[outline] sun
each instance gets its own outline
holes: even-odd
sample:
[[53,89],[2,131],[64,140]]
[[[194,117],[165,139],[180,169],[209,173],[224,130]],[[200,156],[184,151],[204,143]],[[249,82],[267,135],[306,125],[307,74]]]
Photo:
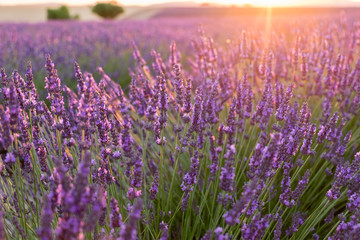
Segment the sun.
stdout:
[[290,0],[257,0],[253,1],[255,2],[259,2],[259,4],[263,4],[265,6],[271,6],[269,7],[273,6],[276,7],[283,6],[287,6],[291,5],[292,1]]
[[276,7],[289,6],[293,4],[294,2],[294,0],[251,0],[253,1],[248,1],[252,4],[258,6]]

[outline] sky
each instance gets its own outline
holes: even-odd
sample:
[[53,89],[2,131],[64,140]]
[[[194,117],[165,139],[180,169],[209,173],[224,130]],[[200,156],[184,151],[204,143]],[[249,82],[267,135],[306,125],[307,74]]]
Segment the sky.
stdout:
[[[164,3],[171,2],[192,2],[205,3],[203,2],[212,3],[228,4],[229,5],[234,4],[241,5],[246,4],[250,4],[256,6],[304,6],[308,5],[315,6],[313,5],[322,6],[329,6],[334,5],[338,6],[343,5],[359,4],[360,0],[118,0],[119,3],[125,5],[140,5],[144,6],[154,4]],[[0,0],[0,5],[30,4],[53,3],[62,3],[70,5],[86,5],[93,4],[100,0]]]

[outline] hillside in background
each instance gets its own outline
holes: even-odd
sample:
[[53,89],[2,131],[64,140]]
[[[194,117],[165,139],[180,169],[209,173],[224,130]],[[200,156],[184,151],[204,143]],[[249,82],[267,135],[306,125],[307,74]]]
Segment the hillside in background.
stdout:
[[[175,17],[179,18],[186,17],[221,17],[254,16],[259,17],[268,15],[269,9],[265,8],[245,7],[204,7],[202,8],[166,8],[162,9],[155,14],[154,18],[171,17]],[[287,8],[272,8],[270,13],[274,16],[314,16],[327,15],[334,14],[342,12],[349,13],[355,13],[360,12],[360,8],[356,7],[351,8],[343,7],[342,8],[334,7],[319,8],[311,7],[299,7],[295,8],[291,7]]]
[[[125,13],[119,16],[117,20],[127,19],[128,20],[143,20],[155,18],[172,17],[176,18],[189,17],[226,17],[249,16],[266,16],[268,9],[255,7],[225,7],[217,5],[202,6],[196,3],[188,2],[181,3],[173,2],[174,3],[158,4],[145,7],[135,6],[125,6]],[[40,4],[38,5],[0,6],[0,22],[42,22],[46,21],[46,9],[51,8],[58,7],[58,4]],[[291,15],[302,15],[306,16],[313,15],[323,15],[341,12],[351,13],[360,11],[360,7],[300,7],[296,8],[292,7],[288,7],[284,8],[272,8],[272,15],[276,16]],[[81,18],[81,21],[97,21],[101,20],[99,17],[91,12],[91,6],[71,6],[69,7],[71,15],[79,14]]]

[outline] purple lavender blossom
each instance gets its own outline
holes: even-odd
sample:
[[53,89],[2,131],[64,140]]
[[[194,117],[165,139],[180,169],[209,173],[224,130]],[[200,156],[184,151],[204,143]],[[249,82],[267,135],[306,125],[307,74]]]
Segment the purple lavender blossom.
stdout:
[[202,120],[200,115],[202,110],[202,92],[198,89],[197,88],[194,101],[195,101],[193,108],[193,111],[191,121],[191,126],[189,130],[191,132],[199,132],[201,127],[200,125]]
[[53,212],[51,208],[51,204],[50,200],[48,196],[45,196],[44,199],[44,207],[42,211],[41,218],[41,226],[37,233],[38,237],[42,240],[52,240],[53,238],[52,228],[51,224],[53,216]]
[[228,147],[227,150],[226,154],[224,155],[225,161],[224,167],[222,168],[220,178],[220,186],[219,184],[220,189],[221,189],[227,192],[231,192],[233,189],[235,173],[234,172],[234,168],[233,163],[234,165],[235,151],[235,147],[236,146],[232,145]]
[[316,131],[316,126],[315,124],[311,124],[306,134],[306,136],[304,140],[300,150],[302,154],[307,155],[312,153],[311,149],[312,141],[314,135]]
[[6,150],[7,149],[11,146],[13,140],[13,136],[10,131],[10,116],[9,111],[4,111],[4,110],[3,106],[0,106],[0,120],[2,128],[1,127],[1,132],[0,139],[1,147]]
[[295,203],[294,200],[290,200],[291,193],[290,182],[290,171],[292,166],[288,163],[284,163],[283,168],[284,171],[283,178],[281,182],[281,187],[280,202],[286,206],[286,207],[290,207],[294,206]]
[[296,189],[291,193],[291,197],[295,200],[299,198],[307,186],[309,180],[309,176],[310,174],[309,170],[307,170],[304,175],[298,183],[298,185]]
[[209,148],[210,154],[210,159],[212,163],[209,167],[210,169],[210,181],[216,180],[215,179],[215,177],[219,167],[218,164],[218,155],[215,148],[215,137],[213,136],[209,136],[210,150]]
[[9,97],[8,110],[7,110],[9,114],[9,119],[10,129],[13,134],[17,134],[19,133],[21,129],[20,129],[21,113],[21,108],[18,102],[17,93],[16,94],[16,89],[13,83],[11,81],[9,88],[9,94],[8,92]]
[[223,232],[223,228],[219,227],[217,227],[214,231],[214,239],[217,240],[227,240],[229,239],[229,235],[226,233],[221,233]]
[[45,79],[46,86],[44,87],[47,89],[48,93],[47,100],[48,98],[51,104],[51,109],[54,114],[59,117],[61,117],[64,111],[65,111],[64,106],[63,96],[62,95],[61,82],[58,76],[57,71],[54,64],[50,58],[50,55],[47,55],[46,60],[46,65],[45,65],[47,72],[47,76]]
[[273,91],[271,82],[266,82],[263,91],[261,98],[256,108],[256,110],[253,114],[251,118],[253,124],[258,123],[260,124],[260,128],[264,130],[267,125],[270,117],[273,112]]
[[234,98],[230,107],[226,121],[226,124],[225,131],[228,135],[228,144],[230,145],[234,144],[234,140],[233,138],[236,132],[236,111],[236,99]]
[[191,193],[194,189],[194,185],[197,183],[197,179],[199,164],[199,158],[198,153],[199,152],[195,151],[191,159],[191,164],[190,169],[185,175],[183,179],[183,181],[181,185],[181,188],[185,195],[183,199],[182,198],[182,203],[181,207],[183,211],[185,211],[188,203],[190,191]]
[[84,94],[85,92],[85,85],[82,72],[81,71],[79,64],[76,62],[74,62],[75,76],[77,80],[78,84],[77,85],[78,95]]
[[110,224],[112,228],[116,228],[121,226],[122,222],[121,223],[122,219],[121,214],[119,212],[119,208],[117,200],[114,198],[112,198],[110,203],[111,205],[111,211],[110,218],[111,222]]
[[159,82],[160,80],[160,87],[159,108],[158,106],[160,113],[158,121],[159,121],[160,129],[162,129],[166,126],[167,120],[167,114],[168,100],[168,96],[166,91],[165,80],[164,76],[161,76]]
[[167,240],[169,237],[169,231],[168,233],[169,229],[168,228],[169,226],[162,221],[160,224],[159,228],[162,232],[160,238],[160,240]]
[[306,214],[299,212],[295,212],[297,213],[292,214],[292,225],[286,231],[286,235],[289,236],[290,236],[296,232],[297,232],[299,227],[304,223],[306,218]]
[[244,223],[242,227],[242,238],[249,240],[261,239],[269,225],[269,221],[270,215],[266,215],[262,218],[260,213],[253,216],[250,223]]
[[360,235],[359,224],[358,219],[356,215],[351,216],[351,217],[349,222],[345,222],[343,219],[336,229],[333,235],[329,238],[330,240],[341,239],[356,239]]
[[240,216],[246,212],[246,210],[250,204],[250,203],[254,198],[256,194],[257,190],[256,191],[257,186],[257,182],[255,181],[251,181],[246,183],[245,184],[240,199],[237,200],[236,204],[228,211],[223,215],[223,217],[226,223],[232,226],[233,225],[239,223],[240,223]]
[[192,86],[191,79],[187,79],[187,83],[184,96],[184,105],[182,111],[182,118],[185,123],[189,122],[190,120],[189,114],[191,111],[192,106],[191,99],[191,94]]
[[278,121],[282,121],[285,117],[288,111],[289,107],[289,102],[292,96],[293,89],[293,85],[290,85],[287,90],[284,96],[283,95],[281,101],[279,101],[279,106],[276,111],[276,118]]
[[128,220],[124,225],[123,223],[120,229],[120,235],[119,239],[122,240],[134,240],[138,239],[137,234],[137,223],[140,219],[143,205],[142,200],[139,198],[136,202],[131,208],[131,210],[129,214]]
[[177,106],[176,106],[178,111],[180,110],[183,104],[183,80],[181,75],[182,73],[181,65],[177,64],[174,64],[175,82],[174,80],[175,85],[176,99]]
[[282,232],[281,230],[282,230],[283,223],[282,218],[279,218],[277,222],[276,229],[275,231],[274,229],[274,240],[280,240]]
[[156,172],[154,176],[154,179],[152,185],[150,189],[150,194],[149,198],[152,200],[155,200],[156,196],[158,192],[159,182],[159,174]]
[[26,104],[25,104],[27,109],[33,109],[36,105],[37,100],[38,102],[38,94],[33,81],[33,76],[31,62],[29,61],[27,66],[26,79],[26,90],[29,92],[25,92],[26,96]]

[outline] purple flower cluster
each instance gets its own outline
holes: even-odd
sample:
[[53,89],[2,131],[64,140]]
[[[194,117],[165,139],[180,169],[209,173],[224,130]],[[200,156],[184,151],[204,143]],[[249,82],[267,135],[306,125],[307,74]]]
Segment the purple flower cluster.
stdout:
[[197,151],[195,151],[191,159],[191,164],[190,169],[184,176],[183,181],[181,185],[181,188],[184,193],[184,196],[182,200],[181,207],[183,211],[185,211],[187,207],[190,196],[190,193],[194,190],[194,186],[197,182],[198,171],[199,165],[199,155]]

